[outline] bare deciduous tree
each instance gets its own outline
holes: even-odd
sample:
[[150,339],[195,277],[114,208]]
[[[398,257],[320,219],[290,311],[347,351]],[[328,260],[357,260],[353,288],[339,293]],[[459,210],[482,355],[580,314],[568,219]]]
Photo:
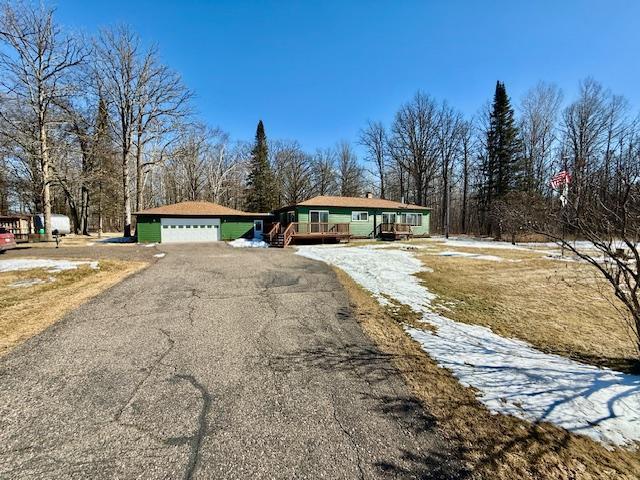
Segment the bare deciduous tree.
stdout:
[[330,149],[318,150],[314,156],[312,162],[312,171],[311,175],[312,181],[312,190],[314,195],[334,195],[336,192],[336,177],[335,164],[336,162],[334,149]]
[[415,194],[415,202],[421,205],[425,204],[428,193],[428,189],[434,178],[437,167],[437,139],[436,132],[438,121],[438,107],[432,98],[419,91],[410,102],[402,106],[396,115],[392,128],[392,149],[394,157],[411,177]]
[[523,155],[523,177],[521,181],[521,188],[531,191],[543,191],[548,185],[549,170],[557,137],[557,118],[562,98],[562,93],[555,85],[541,82],[526,93],[520,104],[520,122],[519,129],[522,137]]
[[337,148],[338,168],[338,173],[339,191],[341,196],[347,196],[356,197],[361,195],[363,171],[351,146],[347,141],[338,142]]
[[0,51],[0,66],[3,70],[2,83],[6,95],[14,97],[17,102],[23,102],[30,109],[29,116],[14,118],[5,115],[4,120],[14,126],[16,131],[25,131],[25,126],[20,123],[30,122],[34,125],[40,174],[42,181],[42,204],[45,227],[45,235],[48,240],[52,239],[51,218],[51,172],[52,164],[49,134],[54,120],[56,103],[63,101],[72,94],[74,86],[69,80],[73,69],[83,63],[88,54],[79,42],[63,34],[54,21],[52,9],[41,6],[37,7],[26,4],[13,5],[4,3],[0,16],[0,38],[10,51]]
[[366,127],[360,131],[359,138],[359,142],[365,149],[367,153],[366,159],[374,165],[379,187],[380,194],[380,198],[386,198],[385,193],[385,177],[387,173],[388,163],[388,158],[387,145],[388,143],[386,131],[382,123],[369,121]]

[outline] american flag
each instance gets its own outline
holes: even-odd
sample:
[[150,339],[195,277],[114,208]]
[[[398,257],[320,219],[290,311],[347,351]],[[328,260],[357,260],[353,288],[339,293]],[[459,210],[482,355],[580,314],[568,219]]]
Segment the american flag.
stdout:
[[571,183],[571,175],[567,170],[563,170],[552,177],[550,184],[555,190],[560,186]]

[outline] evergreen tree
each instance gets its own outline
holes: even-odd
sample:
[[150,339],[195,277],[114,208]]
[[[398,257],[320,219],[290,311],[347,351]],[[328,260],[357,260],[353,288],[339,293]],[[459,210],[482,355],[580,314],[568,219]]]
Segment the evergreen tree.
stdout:
[[[519,175],[521,144],[514,118],[514,112],[512,107],[503,82],[498,81],[496,87],[489,119],[489,126],[487,131],[486,154],[483,159],[483,170],[482,201],[484,209],[487,213],[491,212],[493,204],[518,187],[520,179]],[[490,223],[487,228],[491,231]]]
[[268,157],[268,147],[263,122],[260,120],[257,127],[255,144],[252,150],[247,183],[246,210],[253,212],[268,212],[277,207],[277,187],[274,175]]

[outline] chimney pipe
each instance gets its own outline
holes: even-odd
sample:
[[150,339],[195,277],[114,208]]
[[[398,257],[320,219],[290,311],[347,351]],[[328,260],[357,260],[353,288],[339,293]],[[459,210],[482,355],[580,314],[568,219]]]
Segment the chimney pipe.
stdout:
[[373,193],[371,191],[367,191],[365,195],[365,197],[370,199],[373,198]]

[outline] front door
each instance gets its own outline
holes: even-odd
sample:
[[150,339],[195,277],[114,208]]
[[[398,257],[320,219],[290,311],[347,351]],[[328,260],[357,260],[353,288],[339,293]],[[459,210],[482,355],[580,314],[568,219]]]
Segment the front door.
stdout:
[[313,210],[309,212],[310,226],[310,233],[320,233],[328,231],[329,211],[313,211]]
[[395,224],[396,222],[396,214],[394,213],[383,213],[382,216],[382,223],[385,224]]
[[263,220],[254,220],[254,239],[261,240],[262,240],[263,236]]

